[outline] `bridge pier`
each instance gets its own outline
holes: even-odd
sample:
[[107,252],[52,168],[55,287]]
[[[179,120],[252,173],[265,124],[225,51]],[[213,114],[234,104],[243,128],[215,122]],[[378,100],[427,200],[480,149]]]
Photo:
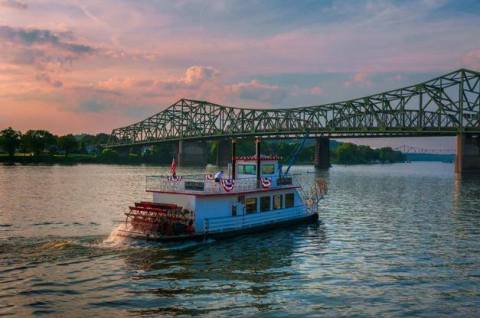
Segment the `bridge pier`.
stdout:
[[329,138],[327,137],[320,137],[316,138],[315,152],[314,161],[314,166],[317,168],[322,169],[326,169],[330,168],[330,159]]
[[456,139],[456,150],[455,169],[455,173],[464,174],[470,172],[480,172],[480,135],[470,134],[457,134]]
[[217,142],[217,148],[216,165],[219,166],[227,166],[231,159],[231,141],[228,139],[223,139],[218,141]]
[[177,164],[180,166],[205,166],[207,163],[207,145],[205,141],[184,141],[180,140],[177,145]]

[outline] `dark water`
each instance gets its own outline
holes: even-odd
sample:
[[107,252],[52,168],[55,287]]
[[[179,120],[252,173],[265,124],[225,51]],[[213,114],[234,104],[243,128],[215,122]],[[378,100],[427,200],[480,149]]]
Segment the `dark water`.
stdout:
[[[184,316],[334,317],[338,316],[381,317],[471,317],[480,315],[480,178],[454,179],[452,165],[440,163],[403,164],[345,167],[336,166],[321,175],[328,179],[331,192],[321,205],[321,223],[224,241],[173,245],[152,244],[124,241],[109,234],[118,224],[127,205],[133,201],[150,197],[143,192],[145,174],[162,173],[165,168],[111,166],[0,166],[0,315],[20,317],[35,316],[67,317]],[[309,166],[296,170],[312,170]]]

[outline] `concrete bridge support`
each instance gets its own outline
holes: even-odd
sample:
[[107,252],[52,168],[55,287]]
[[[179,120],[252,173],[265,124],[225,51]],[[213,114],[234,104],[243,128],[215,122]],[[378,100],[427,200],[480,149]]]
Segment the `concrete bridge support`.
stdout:
[[205,166],[207,163],[207,145],[205,141],[179,141],[177,147],[177,164],[180,166]]
[[480,172],[480,135],[470,134],[457,134],[456,141],[456,150],[455,169],[455,173],[464,174],[471,172]]
[[128,157],[131,149],[130,147],[124,147],[120,148],[114,150],[119,154],[120,157]]
[[231,140],[227,139],[224,139],[217,141],[217,148],[216,165],[219,166],[227,166],[227,165],[231,160]]
[[314,167],[321,169],[326,169],[330,168],[330,159],[329,138],[327,137],[320,137],[316,139],[314,163]]

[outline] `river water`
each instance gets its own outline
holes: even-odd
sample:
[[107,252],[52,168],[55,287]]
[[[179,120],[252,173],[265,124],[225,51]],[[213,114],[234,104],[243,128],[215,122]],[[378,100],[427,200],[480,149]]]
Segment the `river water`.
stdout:
[[[318,172],[329,182],[329,194],[321,203],[321,222],[222,241],[168,245],[121,240],[112,233],[121,220],[127,206],[136,200],[150,199],[144,191],[145,175],[165,173],[168,168],[97,165],[57,166],[0,166],[0,316],[95,317],[221,316],[296,317],[333,317],[344,316],[367,317],[471,317],[480,315],[480,179],[474,177],[456,180],[451,163],[411,163],[403,164],[359,166],[335,166],[327,172]],[[314,171],[312,167],[302,166],[294,169]]]

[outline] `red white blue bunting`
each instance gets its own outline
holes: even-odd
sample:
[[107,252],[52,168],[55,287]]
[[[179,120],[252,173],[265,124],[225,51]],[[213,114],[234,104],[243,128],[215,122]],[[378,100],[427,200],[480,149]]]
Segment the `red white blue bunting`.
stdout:
[[221,183],[223,187],[226,192],[229,192],[233,190],[235,181],[232,179],[223,179],[222,178]]
[[271,187],[272,183],[271,178],[266,177],[262,177],[261,180],[261,184],[262,188],[267,189]]
[[169,176],[168,179],[169,181],[178,182],[182,180],[182,177],[180,176]]
[[[262,155],[261,158],[262,162],[264,160],[281,160],[282,158],[281,156],[271,155],[273,156],[268,156]],[[238,160],[243,160],[247,161],[256,160],[256,156],[255,155],[253,156],[236,156],[235,159]]]

